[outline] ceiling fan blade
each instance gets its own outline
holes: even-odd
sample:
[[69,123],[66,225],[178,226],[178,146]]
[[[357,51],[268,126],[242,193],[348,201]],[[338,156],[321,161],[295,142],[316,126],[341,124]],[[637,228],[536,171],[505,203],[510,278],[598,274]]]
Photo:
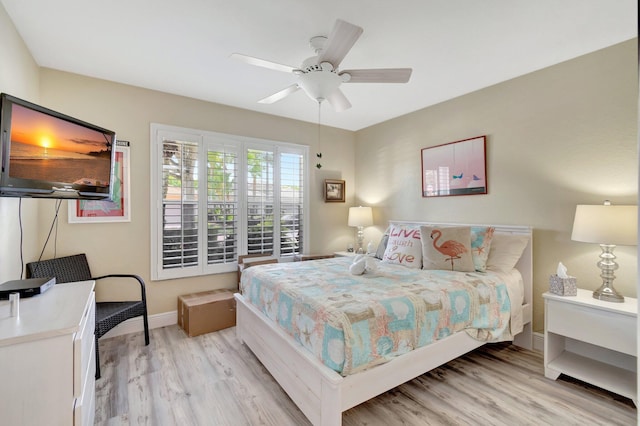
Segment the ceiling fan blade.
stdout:
[[258,101],[258,103],[269,104],[274,103],[297,91],[300,87],[296,84],[294,84],[282,90],[262,99]]
[[274,70],[292,73],[296,68],[289,66],[258,58],[237,53],[231,53],[230,57],[244,62],[249,64],[266,68]]
[[318,63],[327,62],[331,63],[336,69],[363,32],[362,28],[342,20],[338,19],[333,28],[318,59]]
[[327,98],[327,101],[331,104],[335,111],[340,112],[351,108],[351,104],[342,91],[338,88],[331,93]]
[[412,73],[412,68],[395,68],[393,69],[367,69],[345,70],[340,73],[340,77],[346,74],[350,74],[350,79],[346,79],[345,82],[354,83],[407,83],[409,80]]

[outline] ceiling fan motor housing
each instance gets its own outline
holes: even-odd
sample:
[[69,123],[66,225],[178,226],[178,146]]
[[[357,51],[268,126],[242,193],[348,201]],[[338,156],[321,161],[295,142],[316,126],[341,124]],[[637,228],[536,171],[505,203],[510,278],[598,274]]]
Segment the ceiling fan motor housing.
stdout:
[[319,56],[315,56],[305,59],[302,64],[301,69],[304,72],[325,71],[334,72],[336,71],[331,63],[327,62],[319,62]]

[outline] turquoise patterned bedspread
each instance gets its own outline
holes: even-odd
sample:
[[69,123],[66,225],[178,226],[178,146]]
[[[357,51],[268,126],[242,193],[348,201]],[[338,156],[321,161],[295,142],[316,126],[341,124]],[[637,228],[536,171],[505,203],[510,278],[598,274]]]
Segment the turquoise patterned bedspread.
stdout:
[[487,340],[498,339],[508,328],[511,307],[507,287],[500,275],[489,273],[476,273],[410,269],[403,266],[379,263],[377,272],[351,276],[348,269],[352,259],[344,257],[320,260],[262,265],[249,268],[243,272],[241,286],[244,297],[330,368],[345,376],[387,361],[394,357],[430,343],[464,329],[474,330],[473,336],[483,335]]

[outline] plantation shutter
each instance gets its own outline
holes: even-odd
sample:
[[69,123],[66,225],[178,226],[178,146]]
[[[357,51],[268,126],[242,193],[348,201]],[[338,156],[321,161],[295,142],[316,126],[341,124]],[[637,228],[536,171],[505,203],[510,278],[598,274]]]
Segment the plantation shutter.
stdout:
[[280,154],[280,209],[281,213],[280,220],[280,252],[281,256],[291,256],[300,253],[303,241],[304,187],[304,156],[299,153],[289,153],[285,152]]
[[209,147],[207,154],[207,264],[231,263],[236,261],[238,246],[238,217],[239,213],[238,174],[238,153],[235,149],[221,145],[214,145]]
[[162,203],[162,269],[168,269],[198,266],[199,252],[198,234],[199,230],[198,187],[198,143],[173,140],[163,140],[162,147],[163,164],[162,171],[163,190]]
[[247,154],[247,254],[273,253],[274,247],[274,153],[268,150],[248,149]]

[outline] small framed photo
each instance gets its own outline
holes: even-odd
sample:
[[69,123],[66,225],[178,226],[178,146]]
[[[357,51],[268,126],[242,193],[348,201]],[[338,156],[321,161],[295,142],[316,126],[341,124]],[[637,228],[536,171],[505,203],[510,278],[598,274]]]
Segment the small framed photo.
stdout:
[[325,202],[345,202],[345,180],[334,180],[326,179],[324,182],[324,194]]

